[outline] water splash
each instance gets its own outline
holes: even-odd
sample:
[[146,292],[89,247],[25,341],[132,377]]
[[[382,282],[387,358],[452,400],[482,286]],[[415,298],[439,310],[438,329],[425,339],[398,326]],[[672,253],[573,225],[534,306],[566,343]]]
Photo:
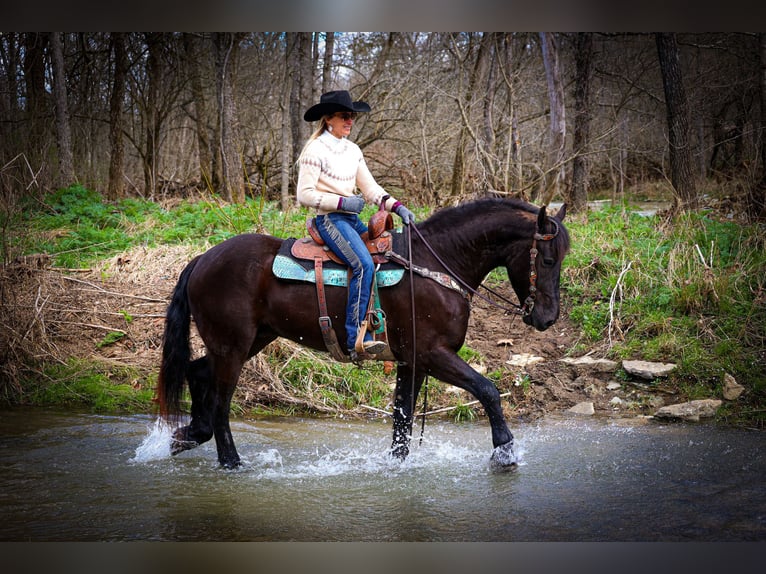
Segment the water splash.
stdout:
[[170,457],[170,447],[173,429],[164,421],[160,418],[155,420],[153,427],[148,427],[149,433],[144,439],[142,443],[136,448],[135,455],[130,461],[136,463],[143,463]]

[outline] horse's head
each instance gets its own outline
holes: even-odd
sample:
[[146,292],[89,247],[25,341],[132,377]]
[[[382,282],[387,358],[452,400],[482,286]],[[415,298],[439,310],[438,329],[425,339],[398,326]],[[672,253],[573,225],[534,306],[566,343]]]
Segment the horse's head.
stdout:
[[516,255],[508,262],[507,269],[509,278],[523,309],[523,321],[542,332],[555,323],[559,316],[560,306],[560,275],[561,265],[569,247],[569,238],[568,233],[562,222],[567,211],[565,203],[555,216],[547,217],[545,205],[539,211],[534,235],[530,240],[528,257]]

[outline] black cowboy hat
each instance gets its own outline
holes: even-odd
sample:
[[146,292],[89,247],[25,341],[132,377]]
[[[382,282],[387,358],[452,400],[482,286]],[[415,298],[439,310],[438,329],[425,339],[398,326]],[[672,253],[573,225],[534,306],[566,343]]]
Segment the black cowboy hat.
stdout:
[[314,105],[307,110],[304,115],[304,120],[309,122],[318,120],[324,116],[330,114],[340,111],[363,112],[370,112],[371,108],[366,102],[360,101],[353,102],[348,91],[344,90],[326,92],[321,95],[319,103]]

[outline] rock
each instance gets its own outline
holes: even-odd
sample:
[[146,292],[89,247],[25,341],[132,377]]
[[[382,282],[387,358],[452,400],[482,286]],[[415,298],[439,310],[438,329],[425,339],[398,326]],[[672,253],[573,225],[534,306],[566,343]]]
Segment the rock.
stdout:
[[608,383],[606,387],[607,389],[608,390],[613,391],[621,389],[621,384],[617,382],[613,381]]
[[666,376],[676,368],[676,365],[671,363],[660,363],[637,360],[633,361],[625,360],[623,363],[623,369],[630,374],[649,380]]
[[599,372],[603,373],[610,372],[615,372],[619,365],[614,361],[606,359],[594,359],[587,355],[576,358],[568,358],[560,359],[560,361],[574,367],[577,371],[582,373],[595,372]]
[[584,415],[589,416],[594,414],[595,412],[594,406],[592,402],[581,402],[567,410],[567,412],[578,415]]
[[724,376],[724,384],[723,395],[724,399],[732,401],[737,399],[744,391],[744,387],[738,383],[732,375],[726,373]]
[[722,404],[722,400],[710,399],[704,399],[702,400],[697,400],[666,406],[659,409],[654,416],[657,418],[676,419],[697,422],[702,418],[706,418],[713,417],[718,409]]
[[576,377],[572,383],[572,387],[580,389],[584,389],[591,386],[597,386],[601,384],[600,380],[594,377],[586,375],[581,375]]
[[662,397],[658,396],[653,396],[648,399],[648,406],[657,409],[664,406],[664,400]]
[[529,354],[525,353],[521,353],[512,355],[509,360],[505,363],[514,366],[524,367],[538,363],[544,361],[543,357],[536,356]]
[[585,386],[584,386],[583,390],[586,396],[590,398],[597,398],[602,396],[604,392],[602,388],[599,383],[593,384],[595,383],[591,383]]

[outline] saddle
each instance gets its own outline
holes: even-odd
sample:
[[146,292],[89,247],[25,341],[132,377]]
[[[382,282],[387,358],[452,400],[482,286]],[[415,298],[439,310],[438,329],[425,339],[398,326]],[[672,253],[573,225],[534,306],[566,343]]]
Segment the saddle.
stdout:
[[[323,267],[325,262],[330,261],[345,265],[330,249],[324,242],[318,232],[314,217],[309,217],[306,222],[309,237],[296,240],[291,247],[291,255],[297,259],[306,259],[314,262],[315,279],[320,315],[318,320],[325,345],[332,356],[339,362],[350,362],[350,355],[344,353],[339,343],[328,312],[324,288]],[[393,238],[390,232],[393,227],[393,219],[391,214],[381,208],[371,216],[368,226],[368,232],[361,236],[376,264],[388,262],[386,254],[392,250]],[[373,283],[373,288],[370,299],[370,303],[365,320],[360,328],[356,346],[358,361],[368,359],[390,361],[395,360],[389,348],[382,354],[371,356],[360,351],[364,334],[369,329],[375,339],[387,342],[385,315],[378,304],[377,283]]]
[[[381,208],[371,216],[368,226],[368,231],[361,236],[367,247],[375,263],[386,263],[388,259],[385,254],[392,249],[392,237],[390,230],[394,227],[392,215]],[[306,225],[309,236],[295,241],[291,249],[292,256],[298,259],[315,260],[318,256],[324,261],[333,261],[339,264],[344,265],[341,259],[330,250],[321,237],[316,227],[315,217],[309,217],[306,221]]]

